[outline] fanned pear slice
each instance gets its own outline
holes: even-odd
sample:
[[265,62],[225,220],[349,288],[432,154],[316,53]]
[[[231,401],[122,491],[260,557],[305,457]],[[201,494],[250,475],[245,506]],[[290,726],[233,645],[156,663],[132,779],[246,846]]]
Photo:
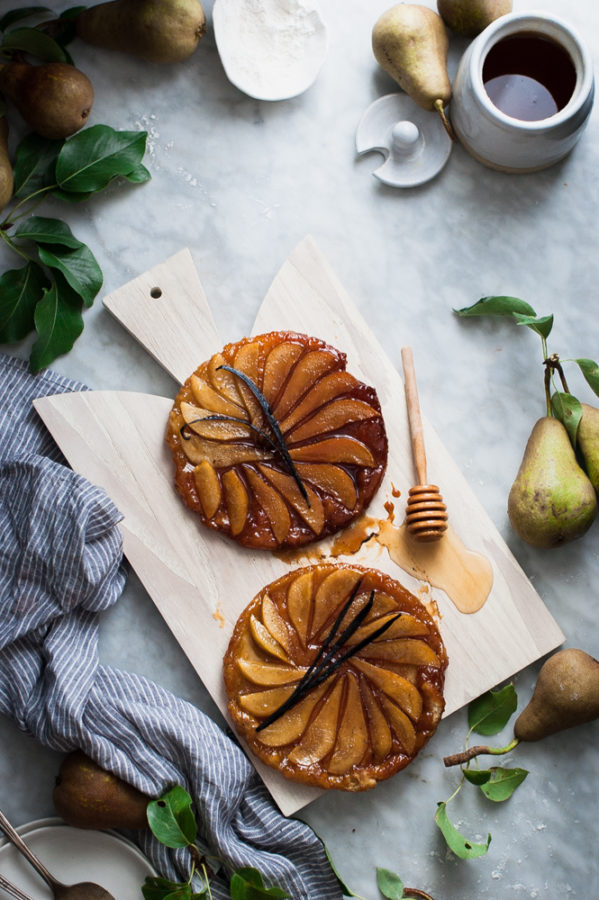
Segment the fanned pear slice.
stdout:
[[216,472],[211,463],[204,459],[194,470],[194,477],[197,490],[205,513],[208,518],[212,518],[216,513],[220,505],[222,497],[222,492],[221,485]]
[[337,734],[341,700],[343,689],[343,679],[340,678],[325,698],[317,714],[308,726],[289,755],[290,761],[301,766],[308,766],[319,761],[329,753],[335,744]]
[[264,718],[270,715],[288,699],[293,692],[295,686],[290,685],[281,687],[269,689],[262,691],[257,691],[240,696],[239,701],[240,706],[247,712],[254,716]]
[[292,744],[300,739],[308,724],[309,720],[325,689],[325,684],[312,692],[295,706],[286,712],[274,722],[255,735],[256,741],[267,747],[278,747]]
[[215,441],[248,441],[251,437],[251,430],[249,425],[237,420],[233,422],[228,420],[224,421],[215,420],[211,417],[218,414],[212,413],[208,410],[183,402],[181,406],[181,412],[186,425],[196,434],[203,438]]
[[261,610],[263,623],[275,640],[289,653],[291,649],[289,632],[287,623],[276,607],[267,593],[263,597]]
[[313,572],[309,570],[292,579],[287,596],[287,613],[290,621],[297,633],[303,646],[307,645],[308,631],[311,616],[313,583]]
[[259,505],[265,512],[275,537],[279,544],[284,541],[291,527],[291,520],[288,507],[278,492],[263,480],[254,469],[248,467],[246,473],[250,486]]
[[304,352],[304,348],[297,342],[283,341],[274,345],[268,354],[265,361],[262,387],[263,393],[272,408],[290,372]]
[[363,688],[362,695],[365,712],[369,727],[369,734],[373,757],[376,763],[381,763],[388,755],[391,751],[392,747],[392,734],[387,719],[369,687]]
[[230,442],[218,442],[204,439],[193,433],[187,438],[181,442],[186,458],[193,464],[198,465],[205,459],[218,469],[251,462],[266,461],[272,457],[272,453],[249,444]]
[[[395,617],[395,612],[390,614],[371,619],[368,624],[361,627],[353,634],[347,642],[349,646],[355,645],[387,623],[392,622],[380,639],[375,639],[371,645],[366,649],[378,647],[382,642],[391,642],[395,638],[424,635],[428,633],[428,627],[417,618],[409,615],[401,615],[399,619],[392,621]],[[435,657],[437,656],[425,645]]]
[[355,481],[341,466],[324,463],[297,463],[296,468],[303,482],[307,485],[313,484],[318,487],[321,492],[331,495],[348,510],[354,510],[358,499],[358,493]]
[[247,490],[239,474],[234,469],[229,469],[222,474],[222,483],[224,488],[226,505],[230,522],[231,531],[234,536],[239,535],[245,526],[247,519],[249,507],[249,498]]
[[295,425],[337,397],[355,389],[359,383],[356,378],[346,371],[336,371],[321,378],[313,387],[303,400],[295,406],[291,412],[280,421],[281,429],[285,434]]
[[350,423],[369,419],[378,415],[377,410],[364,401],[348,398],[343,398],[329,403],[316,412],[310,419],[294,427],[288,432],[287,439],[292,445],[336,430]]
[[439,658],[426,642],[417,639],[407,638],[402,638],[395,640],[372,642],[359,653],[360,658],[374,658],[382,660],[392,660],[397,663],[416,665],[439,666],[440,662]]
[[335,367],[336,361],[334,355],[327,350],[312,350],[301,357],[291,372],[285,385],[282,395],[275,405],[273,411],[279,421],[285,417],[291,409],[295,406],[321,377]]
[[203,379],[194,374],[190,378],[190,390],[195,402],[200,408],[204,408],[213,413],[231,416],[233,417],[243,415],[244,411],[242,406],[231,401],[216,391]]
[[416,745],[416,732],[413,724],[405,713],[392,702],[383,695],[381,698],[381,703],[386,715],[391,728],[399,740],[402,750],[409,756],[413,755]]
[[295,461],[302,462],[331,462],[339,464],[350,464],[367,467],[372,465],[374,461],[372,454],[368,448],[355,438],[337,436],[327,438],[307,444],[289,448],[290,456]]
[[350,568],[334,568],[321,583],[315,593],[313,600],[313,612],[311,630],[311,636],[317,635],[324,623],[329,618],[334,617],[341,606],[345,603],[360,580],[360,572]]
[[290,665],[279,665],[267,663],[258,663],[240,658],[237,662],[238,667],[245,677],[255,684],[267,686],[278,685],[283,685],[299,681],[305,672]]
[[[280,330],[228,344],[196,369],[181,387],[169,416],[166,439],[173,455],[176,487],[186,505],[198,513],[203,524],[251,549],[274,550],[298,547],[341,530],[365,510],[381,482],[387,462],[387,437],[376,391],[346,371],[346,355],[316,337]],[[204,461],[212,466],[220,483],[221,503],[202,503],[192,471]]]
[[292,476],[284,474],[270,466],[258,466],[260,472],[279,492],[282,496],[299,514],[302,518],[312,529],[317,536],[323,530],[325,514],[322,502],[318,496],[308,485],[304,485],[307,496],[307,502],[302,495],[298,485]]
[[346,680],[345,712],[340,721],[334,748],[328,763],[328,770],[334,775],[340,775],[348,772],[362,760],[369,746],[369,737],[362,703],[362,699],[356,676],[352,673],[348,673]]
[[289,658],[287,653],[281,645],[273,636],[263,623],[256,616],[252,615],[250,621],[251,632],[256,644],[272,657],[279,659],[286,663],[289,663]]
[[366,675],[371,683],[390,698],[408,714],[412,720],[416,720],[420,717],[422,710],[422,699],[419,691],[411,682],[389,670],[369,663],[357,657],[353,657],[353,665]]
[[[443,684],[447,659],[437,625],[421,602],[387,574],[374,569],[327,561],[288,572],[262,589],[240,615],[224,659],[224,677],[231,720],[255,756],[296,782],[354,792],[368,789],[407,766],[434,733],[443,711]],[[413,637],[401,632],[386,641],[384,632],[375,641],[373,633],[399,613],[408,625],[407,632],[423,627],[423,636]],[[429,665],[430,654],[416,649],[420,664],[399,661],[423,643],[439,662],[438,666]],[[351,644],[346,631],[361,612],[356,631],[366,643],[360,648]],[[390,658],[365,659],[363,652],[380,644]]]

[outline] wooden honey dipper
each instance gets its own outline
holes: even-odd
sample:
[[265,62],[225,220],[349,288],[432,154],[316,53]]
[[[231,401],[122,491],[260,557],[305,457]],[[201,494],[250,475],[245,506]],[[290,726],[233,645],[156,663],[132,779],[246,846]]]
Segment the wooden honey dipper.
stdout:
[[406,526],[409,533],[417,542],[431,542],[439,540],[447,529],[447,511],[438,487],[427,483],[426,456],[412,351],[410,347],[404,347],[401,351],[405,380],[405,390],[414,461],[418,480],[418,484],[409,490],[406,512]]

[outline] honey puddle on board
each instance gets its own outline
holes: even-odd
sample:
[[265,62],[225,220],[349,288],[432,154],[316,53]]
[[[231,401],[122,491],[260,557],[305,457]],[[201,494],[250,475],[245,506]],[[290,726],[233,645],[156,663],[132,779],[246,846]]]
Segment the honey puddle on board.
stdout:
[[483,606],[489,595],[493,584],[493,571],[489,560],[481,554],[468,550],[450,526],[441,539],[431,543],[418,543],[411,538],[404,524],[398,527],[393,524],[393,504],[385,504],[389,515],[387,521],[364,516],[343,532],[334,542],[331,555],[336,556],[357,552],[365,540],[373,540],[386,549],[394,563],[412,576],[444,591],[459,611],[465,614],[475,613]]

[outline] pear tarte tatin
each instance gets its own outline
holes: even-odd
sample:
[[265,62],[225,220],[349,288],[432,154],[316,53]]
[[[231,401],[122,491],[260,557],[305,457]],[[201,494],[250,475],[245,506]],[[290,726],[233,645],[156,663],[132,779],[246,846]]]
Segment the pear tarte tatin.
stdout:
[[187,505],[198,513],[203,523],[252,548],[270,549],[299,546],[335,532],[363,513],[380,483],[387,461],[387,437],[376,391],[346,371],[346,355],[316,338],[292,332],[274,332],[232,343],[197,368],[180,390],[169,418],[167,440],[175,460],[177,489]]
[[444,708],[443,690],[447,656],[437,626],[421,602],[391,577],[379,571],[358,566],[323,563],[289,572],[260,591],[238,619],[223,663],[229,714],[236,728],[258,758],[292,780],[325,788],[359,791],[372,787],[409,764],[435,731]]

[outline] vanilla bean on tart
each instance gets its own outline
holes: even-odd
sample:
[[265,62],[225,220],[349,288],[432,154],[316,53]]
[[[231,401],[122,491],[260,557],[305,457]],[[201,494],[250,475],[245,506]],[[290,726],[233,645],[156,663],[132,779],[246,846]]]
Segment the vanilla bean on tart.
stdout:
[[443,689],[447,657],[438,628],[422,603],[386,573],[353,565],[323,563],[291,571],[260,591],[238,619],[223,663],[229,713],[235,727],[258,758],[292,780],[325,788],[359,791],[369,789],[409,764],[435,731],[444,708]]
[[387,459],[387,436],[376,391],[346,371],[346,355],[317,338],[292,332],[274,332],[232,343],[198,367],[179,391],[169,418],[166,438],[174,457],[176,487],[186,504],[200,515],[201,522],[251,548],[272,549],[299,546],[334,533],[354,520],[366,509],[382,479]]

